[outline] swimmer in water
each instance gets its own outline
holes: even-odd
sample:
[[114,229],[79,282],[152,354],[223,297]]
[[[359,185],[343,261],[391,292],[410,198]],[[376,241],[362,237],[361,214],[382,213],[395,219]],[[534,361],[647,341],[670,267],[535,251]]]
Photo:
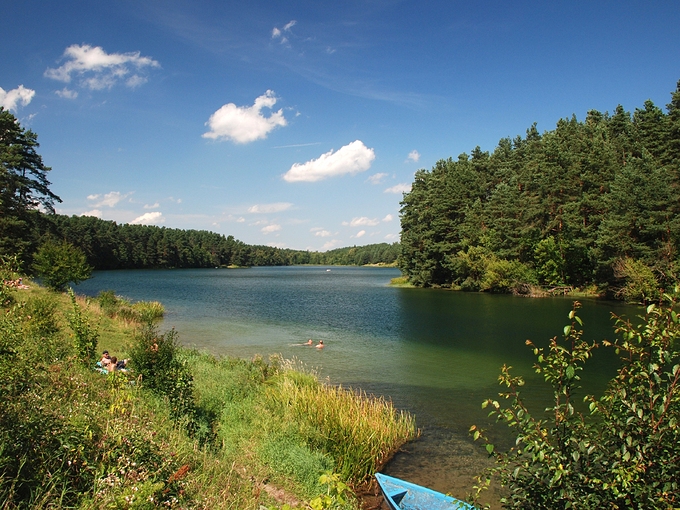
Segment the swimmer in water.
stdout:
[[309,346],[313,345],[313,340],[311,338],[303,345],[309,345]]
[[324,348],[324,345],[323,340],[320,340],[318,344],[315,347],[318,349]]

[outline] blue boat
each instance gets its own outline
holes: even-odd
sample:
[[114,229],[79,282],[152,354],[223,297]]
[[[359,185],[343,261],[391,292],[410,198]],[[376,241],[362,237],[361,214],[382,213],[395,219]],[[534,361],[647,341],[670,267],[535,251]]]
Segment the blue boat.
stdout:
[[421,486],[376,472],[375,476],[381,489],[385,499],[392,510],[475,510],[471,504]]

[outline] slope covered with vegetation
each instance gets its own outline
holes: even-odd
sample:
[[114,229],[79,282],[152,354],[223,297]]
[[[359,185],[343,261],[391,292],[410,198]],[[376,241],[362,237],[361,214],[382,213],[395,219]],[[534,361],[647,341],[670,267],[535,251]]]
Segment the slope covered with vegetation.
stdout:
[[476,148],[469,154],[438,162],[430,171],[418,170],[411,191],[404,196],[401,212],[401,254],[399,267],[414,285],[452,287],[468,290],[526,293],[534,286],[596,288],[616,296],[642,301],[658,298],[657,287],[668,287],[678,274],[678,250],[680,238],[680,81],[665,112],[648,100],[631,114],[619,105],[612,115],[591,110],[584,121],[561,119],[554,130],[540,134],[534,124],[524,137],[502,139],[492,154]]
[[[152,324],[162,313],[161,305],[150,303],[129,303],[108,292],[93,302],[40,288],[25,280],[17,287],[19,274],[2,267],[0,330],[0,498],[2,508],[226,508],[251,509],[284,507],[357,508],[352,489],[362,485],[402,444],[416,435],[413,419],[381,399],[320,383],[314,376],[276,357],[268,361],[221,358],[180,348],[175,330],[162,333]],[[103,374],[93,369],[102,348],[121,358],[130,356],[129,371]]]

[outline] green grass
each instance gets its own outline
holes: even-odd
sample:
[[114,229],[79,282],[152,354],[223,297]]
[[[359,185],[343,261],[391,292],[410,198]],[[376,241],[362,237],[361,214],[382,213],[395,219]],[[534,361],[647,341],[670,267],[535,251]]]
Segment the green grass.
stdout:
[[[416,435],[413,417],[395,410],[387,401],[318,382],[315,376],[279,358],[250,360],[222,358],[179,347],[168,351],[183,378],[186,416],[179,416],[171,409],[173,391],[151,391],[135,372],[101,375],[82,363],[66,316],[74,310],[66,295],[47,291],[28,281],[30,289],[18,291],[0,288],[3,299],[0,330],[0,508],[189,508],[242,509],[279,508],[285,502],[305,508],[305,501],[324,496],[324,508],[358,508],[354,498],[340,497],[344,481],[355,487],[378,469],[403,443]],[[98,331],[97,354],[105,348],[120,358],[153,345],[153,336],[140,322],[155,316],[158,311],[134,318],[118,312],[130,305],[114,295],[115,300],[76,298],[77,308]],[[338,476],[323,476],[330,486],[319,482],[322,475],[333,470]]]

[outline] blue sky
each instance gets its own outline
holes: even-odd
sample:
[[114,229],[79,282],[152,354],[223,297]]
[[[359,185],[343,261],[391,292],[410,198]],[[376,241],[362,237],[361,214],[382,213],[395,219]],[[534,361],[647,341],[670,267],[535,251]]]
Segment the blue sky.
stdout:
[[216,231],[251,244],[317,250],[399,240],[399,203],[416,170],[479,147],[492,152],[500,138],[521,135],[536,121],[539,131],[552,130],[559,119],[576,115],[581,121],[589,109],[612,112],[619,103],[631,112],[649,98],[664,109],[680,75],[680,2],[590,1],[586,2],[390,1],[119,1],[113,2],[24,0],[5,4],[0,35],[0,103],[37,134],[53,191],[64,200],[56,210],[63,214],[89,214],[116,221]]

